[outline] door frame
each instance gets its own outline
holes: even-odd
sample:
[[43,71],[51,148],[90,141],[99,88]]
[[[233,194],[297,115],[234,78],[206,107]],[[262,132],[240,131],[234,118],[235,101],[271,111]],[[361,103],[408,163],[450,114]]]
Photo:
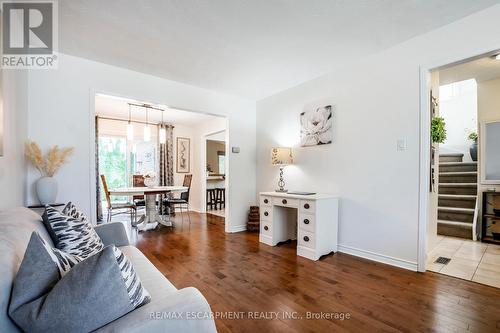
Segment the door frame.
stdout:
[[437,70],[467,62],[484,57],[496,54],[500,51],[500,46],[498,42],[488,47],[465,53],[455,55],[449,58],[419,66],[420,91],[419,104],[419,200],[418,219],[417,272],[426,272],[427,250],[427,226],[429,218],[429,203],[430,151],[430,111],[429,96],[431,89],[430,76],[432,71]]

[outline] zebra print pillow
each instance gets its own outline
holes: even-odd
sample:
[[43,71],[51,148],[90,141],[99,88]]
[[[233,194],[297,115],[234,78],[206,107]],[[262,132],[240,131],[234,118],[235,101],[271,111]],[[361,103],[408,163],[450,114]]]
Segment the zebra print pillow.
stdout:
[[151,297],[147,290],[143,288],[142,284],[131,263],[127,257],[116,247],[112,244],[115,257],[121,272],[132,306],[136,308],[142,305],[150,302]]
[[85,218],[76,218],[68,216],[47,204],[43,217],[44,224],[52,238],[57,248],[72,255],[77,256],[83,260],[97,253],[102,250],[104,246],[100,238],[95,231],[89,221]]
[[76,256],[66,253],[58,249],[52,247],[48,244],[46,242],[37,232],[32,233],[37,236],[38,240],[40,241],[50,258],[54,263],[57,267],[59,272],[59,277],[62,278],[66,273],[70,271],[72,267],[79,263],[82,260]]
[[68,202],[67,204],[62,211],[63,214],[67,216],[75,218],[75,219],[88,221],[88,219],[86,215],[75,206],[72,202]]

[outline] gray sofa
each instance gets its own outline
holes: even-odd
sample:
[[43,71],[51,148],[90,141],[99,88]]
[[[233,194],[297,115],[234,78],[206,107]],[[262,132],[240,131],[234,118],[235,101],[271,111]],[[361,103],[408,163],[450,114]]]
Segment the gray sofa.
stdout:
[[[143,283],[144,287],[148,290],[152,298],[151,302],[100,328],[96,332],[216,332],[215,323],[210,317],[210,307],[203,295],[196,289],[191,287],[178,290],[165,277],[136,247],[130,246],[124,227],[121,223],[108,223],[95,228],[105,245],[114,244],[130,259]],[[41,217],[27,208],[15,208],[10,210],[0,211],[0,332],[19,332],[18,328],[7,315],[12,283],[19,267],[32,232],[37,231],[49,244],[53,244],[41,221]],[[183,315],[179,318],[173,319],[168,315],[175,312]]]

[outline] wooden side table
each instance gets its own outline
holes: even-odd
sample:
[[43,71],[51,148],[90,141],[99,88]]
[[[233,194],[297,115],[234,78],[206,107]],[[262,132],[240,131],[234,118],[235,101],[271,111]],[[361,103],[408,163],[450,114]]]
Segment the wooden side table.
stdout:
[[[30,205],[26,207],[32,210],[36,213],[40,215],[40,216],[44,213],[45,209],[45,205],[41,204],[37,204],[33,205]],[[50,206],[59,209],[57,210],[61,210],[64,208],[66,204],[64,203],[51,203]]]

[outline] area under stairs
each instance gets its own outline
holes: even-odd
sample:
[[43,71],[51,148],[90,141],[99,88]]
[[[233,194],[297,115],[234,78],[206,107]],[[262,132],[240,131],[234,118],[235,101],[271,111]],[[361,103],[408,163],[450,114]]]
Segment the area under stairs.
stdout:
[[463,162],[463,154],[439,154],[439,177],[438,200],[438,234],[449,236],[473,239],[473,225],[475,214],[477,195],[477,162]]

